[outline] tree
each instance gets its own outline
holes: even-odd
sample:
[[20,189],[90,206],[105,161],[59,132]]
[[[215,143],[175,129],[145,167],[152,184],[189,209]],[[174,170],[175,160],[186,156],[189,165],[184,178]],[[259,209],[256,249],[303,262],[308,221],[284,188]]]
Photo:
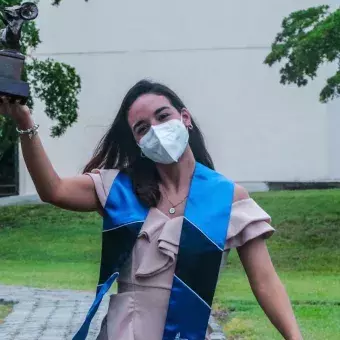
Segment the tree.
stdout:
[[[23,30],[21,52],[27,56],[23,77],[30,84],[31,92],[31,96],[28,101],[28,105],[32,110],[34,106],[34,98],[40,99],[45,105],[45,112],[48,117],[57,123],[51,129],[51,137],[58,137],[64,134],[68,127],[72,126],[77,120],[78,101],[77,97],[81,89],[81,81],[74,68],[66,64],[55,61],[49,58],[45,60],[39,60],[35,58],[31,54],[41,42],[38,30],[34,21],[25,24]],[[0,116],[0,161],[7,150],[17,142],[17,135],[15,131],[14,124],[10,119]],[[0,7],[15,5],[20,4],[21,0],[0,0]],[[61,0],[52,0],[51,4],[56,6],[60,4]]]
[[264,63],[271,66],[284,60],[285,64],[280,70],[282,84],[289,84],[294,83],[300,87],[308,84],[309,79],[314,79],[317,75],[317,71],[323,64],[330,63],[337,65],[337,70],[335,74],[327,80],[327,82],[320,94],[320,102],[325,103],[340,96],[340,8],[332,10],[326,5],[301,10],[291,13],[288,17],[284,18],[282,24],[282,31],[278,33],[272,47],[272,51],[266,58]]

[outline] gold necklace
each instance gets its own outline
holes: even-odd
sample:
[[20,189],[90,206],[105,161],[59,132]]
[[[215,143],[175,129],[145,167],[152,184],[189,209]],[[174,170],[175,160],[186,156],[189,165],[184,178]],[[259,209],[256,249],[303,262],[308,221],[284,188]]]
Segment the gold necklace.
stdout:
[[185,201],[189,195],[188,195],[178,203],[177,204],[173,204],[170,200],[165,190],[164,189],[162,190],[166,198],[171,205],[171,208],[168,210],[171,215],[175,214],[176,212],[176,207],[177,207]]

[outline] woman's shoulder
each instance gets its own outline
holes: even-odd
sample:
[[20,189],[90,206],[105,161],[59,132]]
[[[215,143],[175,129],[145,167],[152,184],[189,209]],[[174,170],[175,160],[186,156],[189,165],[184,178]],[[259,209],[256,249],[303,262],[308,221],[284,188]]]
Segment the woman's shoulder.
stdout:
[[233,201],[234,203],[240,201],[245,200],[250,198],[248,191],[242,186],[238,184],[235,183],[234,190],[234,196]]
[[102,207],[105,207],[107,199],[108,196],[112,185],[119,173],[119,170],[115,169],[94,169],[90,172],[85,174],[90,176],[94,182],[97,195]]
[[229,227],[226,245],[226,249],[236,248],[240,247],[252,239],[259,237],[268,238],[275,232],[274,228],[270,225],[271,219],[267,212],[262,209],[250,196],[247,190],[243,187],[241,185],[235,184],[234,195],[234,199],[231,212]]
[[231,214],[236,216],[241,215],[244,217],[246,215],[260,216],[264,217],[269,218],[269,216],[263,209],[249,194],[246,188],[238,184],[235,184],[234,191],[233,201]]

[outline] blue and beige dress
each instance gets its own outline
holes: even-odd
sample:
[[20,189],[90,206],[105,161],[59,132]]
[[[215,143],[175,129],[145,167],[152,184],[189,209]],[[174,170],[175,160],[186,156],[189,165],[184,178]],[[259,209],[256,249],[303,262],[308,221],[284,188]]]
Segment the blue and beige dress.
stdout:
[[[270,216],[250,198],[233,203],[233,184],[203,165],[197,164],[184,216],[171,218],[156,208],[146,209],[138,201],[132,190],[131,182],[127,176],[115,170],[96,170],[89,174],[94,181],[97,194],[103,209],[104,223],[101,277],[97,291],[98,295],[85,323],[74,339],[85,339],[89,323],[99,304],[102,296],[117,277],[118,293],[111,296],[108,311],[102,325],[98,340],[172,340],[177,339],[200,340],[209,339],[208,320],[222,254],[240,246],[255,238],[271,236],[274,230],[270,225]],[[122,246],[120,252],[125,254],[123,258],[116,250]],[[199,208],[203,198],[205,210]],[[125,240],[131,246],[123,246]],[[213,277],[210,284],[208,276]],[[120,266],[115,265],[120,260]]]

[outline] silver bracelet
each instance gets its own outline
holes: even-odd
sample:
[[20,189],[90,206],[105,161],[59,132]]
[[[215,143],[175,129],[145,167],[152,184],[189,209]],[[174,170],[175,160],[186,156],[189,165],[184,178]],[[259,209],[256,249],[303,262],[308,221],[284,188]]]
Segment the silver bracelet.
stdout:
[[30,140],[31,138],[32,140],[33,136],[37,135],[39,127],[39,125],[38,124],[34,124],[33,127],[26,130],[19,130],[17,127],[16,130],[17,131],[19,135],[23,135],[27,134]]

